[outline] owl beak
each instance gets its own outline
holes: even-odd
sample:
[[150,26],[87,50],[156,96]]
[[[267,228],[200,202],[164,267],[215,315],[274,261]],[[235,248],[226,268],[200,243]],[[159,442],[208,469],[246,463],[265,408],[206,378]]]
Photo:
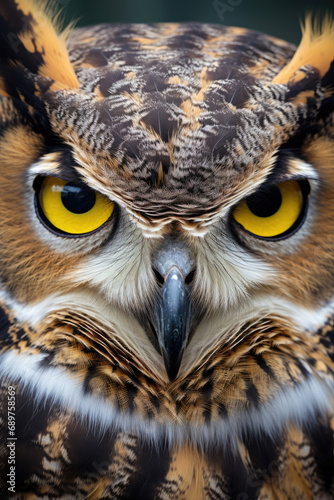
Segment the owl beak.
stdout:
[[172,381],[176,378],[189,337],[191,313],[191,302],[188,287],[185,282],[185,278],[177,266],[172,266],[166,275],[162,289],[162,293],[157,312],[158,332],[158,341],[168,377]]

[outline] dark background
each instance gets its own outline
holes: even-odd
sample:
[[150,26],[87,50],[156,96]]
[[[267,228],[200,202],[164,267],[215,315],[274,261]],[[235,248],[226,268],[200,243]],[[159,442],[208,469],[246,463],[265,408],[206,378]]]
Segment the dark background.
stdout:
[[284,0],[271,2],[270,0],[120,0],[57,0],[53,3],[64,10],[65,22],[77,20],[76,26],[82,26],[107,22],[114,23],[145,22],[173,22],[196,21],[240,26],[261,31],[287,40],[291,42],[298,43],[300,39],[300,20],[304,19],[306,12],[311,11],[322,16],[327,12],[334,13],[334,0]]

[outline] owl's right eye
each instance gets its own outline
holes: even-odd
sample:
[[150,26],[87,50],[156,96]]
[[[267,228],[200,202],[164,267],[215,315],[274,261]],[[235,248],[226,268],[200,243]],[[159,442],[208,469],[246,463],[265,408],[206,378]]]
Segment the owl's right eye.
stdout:
[[309,192],[309,186],[307,182],[299,182],[295,180],[290,180],[270,187],[265,190],[257,192],[245,199],[236,206],[232,214],[235,221],[246,231],[257,237],[264,239],[282,239],[292,234],[302,224],[306,210],[307,204],[307,196]]
[[36,202],[38,214],[45,225],[54,232],[64,235],[73,236],[85,235],[93,232],[100,228],[111,216],[115,207],[113,202],[103,195],[82,184],[71,182],[55,177],[45,177],[38,185],[36,192]]

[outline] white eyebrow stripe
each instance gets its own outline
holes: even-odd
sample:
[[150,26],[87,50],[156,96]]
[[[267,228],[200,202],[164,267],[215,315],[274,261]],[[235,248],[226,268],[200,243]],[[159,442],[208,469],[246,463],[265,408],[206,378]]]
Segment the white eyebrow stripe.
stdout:
[[320,179],[319,175],[315,168],[309,163],[299,158],[293,157],[293,155],[287,159],[289,166],[288,170],[290,177],[293,176],[300,177],[304,177],[311,180],[316,180],[316,181]]

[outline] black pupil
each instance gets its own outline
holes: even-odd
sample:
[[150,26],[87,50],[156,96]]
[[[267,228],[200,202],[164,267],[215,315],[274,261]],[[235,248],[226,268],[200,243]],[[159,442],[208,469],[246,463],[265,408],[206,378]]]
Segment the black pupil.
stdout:
[[73,213],[77,214],[81,214],[85,213],[89,211],[94,207],[96,200],[96,195],[94,191],[89,188],[79,186],[74,183],[68,182],[63,188],[61,194],[61,199],[64,206],[67,210]]
[[264,192],[259,192],[252,195],[247,199],[247,203],[248,207],[253,214],[259,217],[269,217],[275,214],[279,209],[281,205],[282,201],[282,197],[281,192],[278,187],[272,186]]

